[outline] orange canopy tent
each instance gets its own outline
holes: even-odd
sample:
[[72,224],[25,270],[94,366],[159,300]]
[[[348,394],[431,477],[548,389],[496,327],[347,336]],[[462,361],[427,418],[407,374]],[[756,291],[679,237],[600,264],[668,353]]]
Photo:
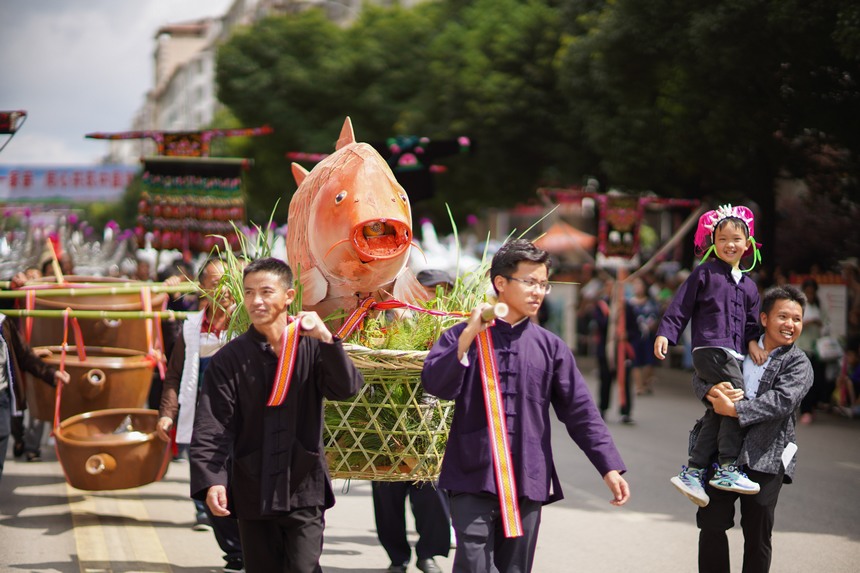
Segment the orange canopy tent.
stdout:
[[595,247],[597,240],[595,236],[584,232],[563,221],[557,221],[551,225],[547,231],[540,237],[534,241],[535,245],[549,253],[558,255],[579,253],[583,251],[588,252],[592,251]]

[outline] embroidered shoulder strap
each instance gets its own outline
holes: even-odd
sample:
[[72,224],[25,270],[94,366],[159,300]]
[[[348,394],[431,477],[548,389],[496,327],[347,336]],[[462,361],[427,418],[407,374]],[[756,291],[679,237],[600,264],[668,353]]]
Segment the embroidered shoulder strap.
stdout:
[[300,322],[290,317],[289,322],[281,338],[282,342],[281,350],[279,356],[275,379],[267,405],[271,407],[282,405],[287,395],[294,369],[299,342]]

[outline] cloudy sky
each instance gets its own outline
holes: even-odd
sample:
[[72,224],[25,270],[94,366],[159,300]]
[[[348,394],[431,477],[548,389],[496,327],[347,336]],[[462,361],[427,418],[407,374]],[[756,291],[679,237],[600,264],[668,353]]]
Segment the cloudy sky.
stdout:
[[[205,17],[223,15],[233,0],[1,0],[0,5],[0,111],[26,110],[28,114],[25,124],[0,154],[0,166],[28,164],[69,165],[93,163],[107,152],[107,142],[84,139],[86,133],[97,131],[115,132],[129,129],[135,113],[142,105],[146,91],[153,86],[154,34],[161,25]],[[8,136],[0,134],[0,147]]]

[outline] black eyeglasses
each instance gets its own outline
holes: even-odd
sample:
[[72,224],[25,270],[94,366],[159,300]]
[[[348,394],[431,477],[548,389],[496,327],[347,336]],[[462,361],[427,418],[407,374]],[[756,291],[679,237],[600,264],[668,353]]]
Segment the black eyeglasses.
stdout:
[[525,285],[529,289],[537,289],[542,291],[546,294],[549,294],[551,292],[552,286],[548,281],[539,282],[532,279],[522,279],[514,277],[509,276],[505,276],[506,279],[519,282]]

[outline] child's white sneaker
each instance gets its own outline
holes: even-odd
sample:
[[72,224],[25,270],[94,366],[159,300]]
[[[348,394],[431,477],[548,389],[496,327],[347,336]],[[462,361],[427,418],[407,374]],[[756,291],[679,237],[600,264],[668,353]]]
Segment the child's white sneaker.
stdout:
[[704,485],[705,469],[688,468],[687,466],[682,466],[682,470],[678,475],[671,478],[670,481],[673,485],[699,507],[706,507],[709,502],[709,497],[704,489]]
[[709,485],[717,489],[734,492],[742,494],[753,495],[759,493],[760,489],[759,484],[750,480],[747,475],[731,464],[720,466],[714,464],[714,477],[709,481]]

